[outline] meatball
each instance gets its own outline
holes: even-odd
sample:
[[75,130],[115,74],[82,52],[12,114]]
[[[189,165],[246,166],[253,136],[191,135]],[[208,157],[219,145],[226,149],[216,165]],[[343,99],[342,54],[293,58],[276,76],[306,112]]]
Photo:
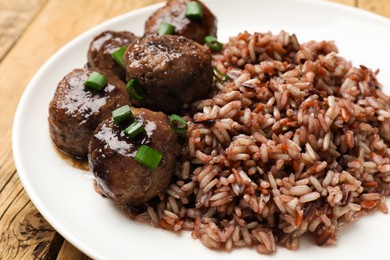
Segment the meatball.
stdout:
[[91,43],[88,50],[88,63],[89,67],[95,67],[112,71],[116,75],[123,80],[125,79],[125,71],[112,57],[112,53],[113,53],[123,46],[127,47],[127,46],[138,38],[132,32],[122,31],[117,32],[108,30],[110,31],[105,31],[95,37]]
[[166,113],[171,113],[179,111],[184,105],[205,97],[211,88],[213,79],[212,67],[211,63],[212,55],[208,49],[191,40],[181,36],[165,35],[159,36],[155,35],[146,37],[137,40],[127,48],[124,58],[127,80],[135,79],[145,93],[145,98],[140,101],[132,99],[136,105],[158,111],[162,111]]
[[[120,207],[124,209],[128,206],[134,206],[146,202],[165,190],[172,178],[175,167],[176,158],[179,152],[179,146],[177,140],[177,134],[170,128],[167,117],[164,113],[151,111],[147,109],[142,109],[132,108],[135,119],[143,124],[144,132],[138,135],[132,140],[123,133],[123,129],[131,123],[118,125],[110,118],[105,120],[96,130],[89,146],[89,163],[95,177],[98,191],[110,198]],[[137,151],[141,145],[146,145],[154,149],[163,154],[162,159],[155,170],[150,169],[134,159]]]
[[130,103],[125,87],[124,83],[113,74],[107,71],[98,71],[108,78],[107,86],[100,92],[94,92],[86,89],[83,83],[94,70],[90,69],[75,69],[60,81],[49,107],[49,128],[51,137],[58,148],[64,152],[77,158],[86,158],[88,151],[88,144],[91,139],[96,128],[104,119],[111,115],[112,110],[116,108]]
[[199,1],[195,1],[200,3],[202,7],[203,14],[203,18],[199,19],[191,19],[186,16],[186,4],[191,0],[169,0],[166,5],[156,11],[148,20],[145,25],[145,34],[157,34],[157,33],[162,22],[167,22],[175,26],[175,34],[184,36],[197,42],[203,44],[205,36],[210,35],[216,37],[217,31],[217,19],[213,14],[204,4]]

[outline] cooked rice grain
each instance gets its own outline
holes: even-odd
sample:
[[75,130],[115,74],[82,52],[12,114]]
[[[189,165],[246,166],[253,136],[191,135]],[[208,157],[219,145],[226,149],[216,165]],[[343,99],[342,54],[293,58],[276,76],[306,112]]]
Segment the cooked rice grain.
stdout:
[[293,250],[299,248],[299,237],[306,233],[313,234],[318,245],[330,245],[336,242],[337,231],[347,223],[374,211],[388,212],[384,197],[390,194],[390,98],[382,92],[382,87],[376,78],[377,71],[373,71],[363,66],[355,67],[337,54],[337,48],[333,42],[310,42],[299,44],[296,37],[283,31],[276,35],[245,32],[231,38],[220,53],[214,55],[213,64],[230,78],[226,83],[215,82],[215,92],[213,97],[195,102],[189,115],[188,146],[189,153],[179,167],[172,183],[157,202],[151,203],[134,218],[141,221],[151,221],[153,225],[176,231],[183,229],[192,230],[192,237],[199,239],[208,248],[232,250],[236,247],[254,247],[261,255],[275,252],[277,244]]

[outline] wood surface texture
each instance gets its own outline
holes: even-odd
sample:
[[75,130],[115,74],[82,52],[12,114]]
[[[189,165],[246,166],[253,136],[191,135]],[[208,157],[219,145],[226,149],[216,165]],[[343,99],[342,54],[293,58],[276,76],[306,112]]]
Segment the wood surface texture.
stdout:
[[[66,0],[0,0],[0,130],[0,259],[90,259],[65,240],[50,226],[33,205],[23,188],[17,174],[13,159],[11,144],[11,137],[13,118],[18,102],[28,82],[44,62],[61,47],[75,37],[90,28],[106,20],[129,11],[162,1],[160,0]],[[390,18],[390,0],[331,0],[331,1],[364,9]]]

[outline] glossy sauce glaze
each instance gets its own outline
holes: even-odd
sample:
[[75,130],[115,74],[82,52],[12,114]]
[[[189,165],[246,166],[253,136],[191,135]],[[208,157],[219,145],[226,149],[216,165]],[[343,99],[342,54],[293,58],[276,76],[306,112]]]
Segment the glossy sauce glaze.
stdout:
[[96,69],[75,69],[62,79],[57,88],[53,99],[50,104],[49,111],[49,128],[52,139],[59,149],[78,158],[86,158],[88,151],[88,144],[98,124],[111,115],[113,109],[127,104],[131,105],[123,82],[110,72],[98,70],[108,78],[108,82],[106,87],[101,92],[91,91],[85,88],[84,83],[90,75]]
[[151,35],[137,40],[128,47],[124,55],[124,61],[126,72],[127,80],[136,79],[145,94],[143,100],[132,100],[137,106],[150,109],[154,111],[161,111],[167,114],[178,113],[184,108],[193,102],[206,96],[209,92],[212,86],[213,80],[213,75],[211,63],[212,55],[209,49],[197,43],[182,36],[168,35],[163,35],[155,36]]
[[96,115],[103,106],[107,104],[107,100],[109,99],[109,95],[115,88],[112,84],[108,84],[101,93],[86,90],[83,84],[87,79],[90,73],[82,73],[69,78],[68,84],[70,86],[67,93],[64,97],[57,102],[56,107],[65,111],[65,113],[71,117],[75,117],[80,119],[79,125],[85,124],[91,116]]
[[194,0],[169,0],[166,5],[162,7],[152,14],[148,20],[145,25],[145,34],[156,34],[158,31],[160,26],[163,22],[167,22],[175,26],[175,34],[184,36],[199,43],[203,44],[205,36],[211,35],[216,37],[217,33],[217,20],[213,13],[201,2],[197,1],[202,6],[203,14],[203,19],[191,19],[186,16],[186,7],[187,3]]
[[78,159],[70,155],[65,153],[61,150],[53,143],[53,147],[56,152],[64,162],[74,168],[85,171],[90,171],[89,164],[88,166],[88,161],[85,159]]
[[[123,129],[124,129],[123,125],[116,125],[112,119],[106,120],[100,127],[99,131],[93,137],[106,144],[101,152],[101,156],[105,156],[106,151],[112,151],[123,156],[128,157],[134,157],[140,145],[146,145],[151,143],[152,137],[154,132],[157,128],[156,123],[152,121],[144,119],[144,113],[142,112],[133,120],[142,123],[145,131],[136,138],[129,142],[129,138],[124,134]],[[130,121],[128,121],[128,125],[130,125]]]
[[112,58],[112,54],[116,51],[122,46],[126,47],[138,38],[133,33],[125,31],[113,31],[109,30],[103,32],[95,37],[90,44],[87,57],[88,57],[88,65],[91,67],[97,67],[103,69],[111,70],[115,75],[122,79],[126,78],[125,77],[125,70]]
[[[166,114],[159,112],[155,112],[145,109],[131,108],[135,118],[119,125],[115,124],[111,117],[103,121],[96,130],[89,146],[89,161],[90,167],[96,178],[97,185],[101,193],[113,199],[119,207],[125,208],[130,205],[137,205],[149,200],[164,190],[170,182],[173,175],[180,146],[178,142],[177,134],[170,128]],[[157,169],[153,170],[134,159],[138,150],[141,145],[146,145],[162,154],[163,156]],[[122,131],[134,121],[142,122],[144,128],[143,132],[133,139],[125,135]]]

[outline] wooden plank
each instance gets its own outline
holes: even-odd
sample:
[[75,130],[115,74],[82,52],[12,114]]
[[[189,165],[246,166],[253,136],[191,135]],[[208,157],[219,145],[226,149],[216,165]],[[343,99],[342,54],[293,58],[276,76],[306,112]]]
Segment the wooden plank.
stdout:
[[46,0],[15,0],[11,1],[7,0],[0,0],[0,61],[18,39],[26,27],[39,11],[44,4],[45,4]]
[[390,1],[388,0],[358,0],[358,7],[362,9],[368,10],[368,11],[376,13],[386,17],[390,18]]
[[16,174],[13,174],[12,178],[2,191],[2,194],[7,194],[7,196],[2,196],[0,200],[0,211],[1,215],[0,220],[0,225],[2,229],[0,236],[0,255],[2,259],[20,259],[24,258],[31,259],[49,259],[56,255],[60,249],[63,239],[42,217],[30,201],[21,184]]
[[71,244],[67,241],[64,241],[63,245],[57,257],[57,260],[65,260],[74,259],[83,260],[87,260],[91,259],[89,257],[85,255]]

